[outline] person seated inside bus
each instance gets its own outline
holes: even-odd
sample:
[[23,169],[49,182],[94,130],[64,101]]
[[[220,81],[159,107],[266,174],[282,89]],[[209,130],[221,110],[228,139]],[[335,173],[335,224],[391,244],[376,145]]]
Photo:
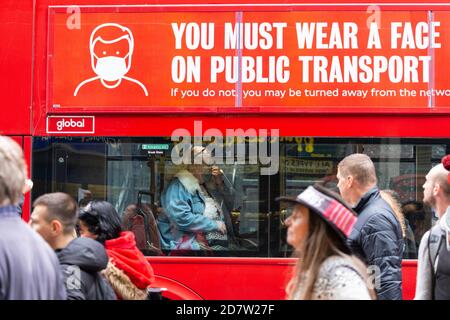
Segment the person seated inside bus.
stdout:
[[[202,147],[195,146],[191,150],[191,164],[180,166],[177,172],[161,196],[161,205],[163,209],[157,219],[160,232],[162,249],[171,250],[224,250],[228,249],[232,231],[230,215],[225,216],[223,207],[209,190],[205,180],[205,173],[211,172],[212,178],[218,185],[223,183],[221,170],[216,166],[209,166],[211,154]],[[196,160],[199,156],[203,160],[199,165]]]
[[[218,207],[218,211],[221,215],[221,217],[225,224],[228,238],[228,249],[237,249],[239,246],[238,240],[239,230],[239,217],[241,209],[243,205],[243,192],[241,183],[241,179],[228,179],[222,169],[215,165],[205,169],[206,173],[202,175],[203,181],[201,186],[206,194],[206,198],[211,204],[214,199],[214,205]],[[205,211],[206,215],[209,214]]]

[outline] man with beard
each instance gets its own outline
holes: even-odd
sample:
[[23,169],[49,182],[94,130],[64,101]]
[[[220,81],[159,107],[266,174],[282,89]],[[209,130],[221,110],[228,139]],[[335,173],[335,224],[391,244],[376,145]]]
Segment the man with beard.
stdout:
[[421,240],[419,248],[417,278],[415,300],[450,300],[450,293],[448,289],[450,285],[450,250],[449,246],[450,216],[448,209],[450,205],[450,182],[449,184],[450,154],[442,159],[442,163],[432,168],[426,176],[426,181],[423,186],[424,192],[424,196],[423,201],[434,209],[439,219],[435,226],[425,233]]

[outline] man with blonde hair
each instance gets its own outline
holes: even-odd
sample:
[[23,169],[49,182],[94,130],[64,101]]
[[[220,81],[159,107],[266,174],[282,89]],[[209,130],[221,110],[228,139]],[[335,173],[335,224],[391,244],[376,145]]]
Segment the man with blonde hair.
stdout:
[[375,271],[375,289],[380,300],[402,300],[402,284],[401,263],[404,247],[401,226],[392,209],[386,201],[381,198],[377,183],[375,167],[371,159],[366,155],[357,153],[347,156],[338,165],[337,177],[339,191],[344,199],[358,213],[358,219],[348,239],[349,245],[354,253],[364,259],[371,270]]
[[20,146],[10,138],[0,136],[0,259],[0,300],[66,299],[66,294],[57,258],[55,254],[45,241],[26,224],[19,216],[16,209],[20,196],[26,187],[26,166]]

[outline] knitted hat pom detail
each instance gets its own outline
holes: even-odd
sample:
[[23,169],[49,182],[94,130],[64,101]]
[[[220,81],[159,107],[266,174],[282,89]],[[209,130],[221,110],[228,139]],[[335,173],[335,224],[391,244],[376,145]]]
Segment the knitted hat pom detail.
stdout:
[[[450,155],[447,155],[442,158],[441,162],[446,170],[450,171]],[[448,182],[450,185],[450,172],[448,175]]]
[[443,165],[446,170],[450,171],[450,155],[447,155],[443,157],[441,161]]

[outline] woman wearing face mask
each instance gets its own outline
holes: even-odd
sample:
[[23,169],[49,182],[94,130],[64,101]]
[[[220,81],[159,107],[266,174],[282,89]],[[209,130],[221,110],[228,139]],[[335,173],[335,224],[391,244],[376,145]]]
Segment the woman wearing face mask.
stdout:
[[285,197],[278,198],[279,201],[288,202],[291,206],[292,212],[285,222],[287,228],[287,242],[294,247],[298,259],[293,276],[289,282],[286,289],[288,299],[301,300],[333,300],[374,299],[375,295],[367,278],[367,270],[364,264],[358,259],[350,254],[350,251],[346,244],[346,239],[356,221],[356,217],[337,195],[319,185],[309,187],[295,198]]
[[133,233],[129,231],[122,232],[120,217],[112,205],[105,201],[91,201],[87,206],[80,210],[79,217],[79,229],[81,237],[88,237],[98,241],[104,245],[109,257],[108,266],[103,272],[118,297],[125,300],[143,300],[147,299],[148,293],[147,291],[154,279],[153,269],[137,247]]

